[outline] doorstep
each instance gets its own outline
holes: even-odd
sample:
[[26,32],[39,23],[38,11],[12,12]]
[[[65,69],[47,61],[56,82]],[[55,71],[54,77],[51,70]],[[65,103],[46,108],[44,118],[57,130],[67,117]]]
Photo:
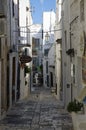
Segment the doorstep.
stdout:
[[86,115],[82,114],[77,114],[73,112],[72,112],[71,116],[72,114],[72,118],[74,130],[86,130]]

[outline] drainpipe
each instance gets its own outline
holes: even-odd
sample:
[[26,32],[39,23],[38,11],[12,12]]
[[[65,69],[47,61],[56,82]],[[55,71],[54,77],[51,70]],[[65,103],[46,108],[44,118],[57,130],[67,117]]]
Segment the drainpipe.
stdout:
[[[73,93],[72,86],[73,88],[72,82],[72,80],[70,85],[71,89],[71,100],[72,102]],[[70,26],[70,50],[72,48],[71,37],[71,23]],[[72,58],[70,55],[70,67],[71,69]]]
[[[11,66],[12,68],[11,58],[9,54],[9,107],[13,106],[12,105],[12,77],[11,72],[12,74],[11,69],[12,71]],[[10,25],[9,29],[10,27],[10,49],[11,47],[11,11],[12,13],[11,8],[11,4],[10,0],[9,1],[9,17],[10,21],[9,19]]]
[[11,45],[11,12],[12,12],[11,8],[11,4],[10,0],[9,1],[9,12],[10,16],[9,14],[10,18],[10,47]]
[[65,67],[64,64],[65,66],[64,61],[63,52],[64,54],[63,50],[64,52],[64,42],[65,44],[64,35],[64,21],[63,23],[64,18],[63,9],[62,12],[62,29],[63,27],[62,32],[62,87],[63,89],[62,100],[65,107],[65,76],[64,75],[65,71],[64,73],[65,68],[64,70]]
[[[72,41],[71,43],[72,39],[71,38],[73,37],[71,37],[73,34],[71,31],[71,26],[74,21],[80,17],[78,16],[77,16],[70,22],[70,49],[72,49]],[[72,80],[70,85],[71,87],[71,102],[73,99],[73,87]],[[72,57],[70,57],[70,65],[72,62]]]

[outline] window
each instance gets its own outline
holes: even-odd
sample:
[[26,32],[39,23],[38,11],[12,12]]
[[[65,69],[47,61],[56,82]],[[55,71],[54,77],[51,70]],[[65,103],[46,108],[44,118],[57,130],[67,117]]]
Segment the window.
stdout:
[[51,87],[53,87],[53,74],[54,73],[50,72],[50,75]]
[[67,31],[65,31],[65,50],[67,50]]
[[73,63],[73,82],[75,85],[75,65]]
[[26,11],[29,11],[29,7],[26,7]]
[[47,74],[47,85],[49,88],[49,76]]
[[12,14],[14,18],[14,1],[12,0]]
[[27,48],[25,48],[25,54],[27,57]]
[[46,73],[48,73],[48,61],[46,61]]
[[80,21],[84,21],[84,0],[81,0],[80,3]]
[[15,85],[15,71],[16,63],[15,59],[16,61],[15,57],[13,57],[12,66],[13,67],[12,72],[12,85]]
[[33,38],[32,41],[32,48],[35,49],[33,48],[40,49],[40,39],[39,38],[37,39],[38,38]]
[[71,64],[71,75],[73,84],[75,84],[75,65],[73,64]]
[[86,104],[86,95],[83,100],[83,103]]
[[4,1],[2,0],[0,0],[0,16],[3,15],[4,15]]
[[45,49],[44,52],[44,56],[48,56],[49,49]]

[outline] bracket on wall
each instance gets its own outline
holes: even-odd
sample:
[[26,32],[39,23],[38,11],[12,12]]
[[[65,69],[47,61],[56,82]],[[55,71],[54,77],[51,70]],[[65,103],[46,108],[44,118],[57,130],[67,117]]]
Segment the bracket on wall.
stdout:
[[75,48],[70,48],[72,49],[69,49],[65,52],[72,57],[74,57],[74,52],[75,54],[74,49]]

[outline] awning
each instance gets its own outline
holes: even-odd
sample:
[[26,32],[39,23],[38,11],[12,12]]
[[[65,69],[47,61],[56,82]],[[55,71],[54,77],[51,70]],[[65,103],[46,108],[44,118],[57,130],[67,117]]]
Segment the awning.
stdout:
[[86,87],[84,87],[81,91],[77,99],[79,102],[83,101],[86,96]]

